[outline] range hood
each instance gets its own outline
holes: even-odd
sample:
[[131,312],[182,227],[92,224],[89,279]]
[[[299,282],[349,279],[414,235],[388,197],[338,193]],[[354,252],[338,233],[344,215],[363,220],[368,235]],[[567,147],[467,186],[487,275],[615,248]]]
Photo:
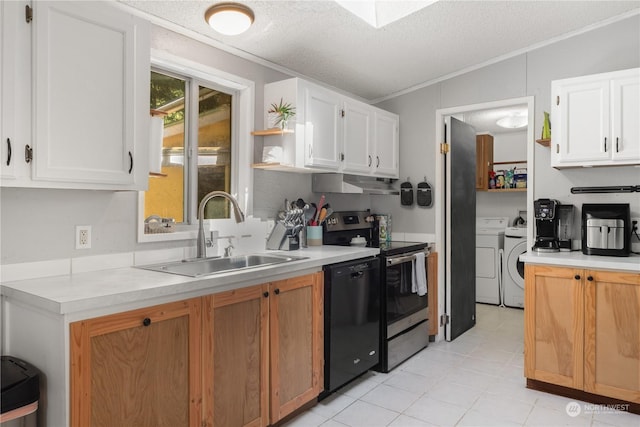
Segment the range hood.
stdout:
[[380,178],[333,173],[316,173],[312,175],[312,191],[316,193],[333,193],[356,194],[393,195],[399,195],[399,190],[392,186],[394,180]]

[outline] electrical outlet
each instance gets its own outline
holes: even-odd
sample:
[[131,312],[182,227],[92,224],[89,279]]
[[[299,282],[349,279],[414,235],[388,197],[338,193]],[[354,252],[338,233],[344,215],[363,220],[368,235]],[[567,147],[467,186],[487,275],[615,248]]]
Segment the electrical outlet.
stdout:
[[76,244],[75,245],[76,249],[87,249],[91,248],[91,226],[86,225],[84,226],[76,226],[75,240]]

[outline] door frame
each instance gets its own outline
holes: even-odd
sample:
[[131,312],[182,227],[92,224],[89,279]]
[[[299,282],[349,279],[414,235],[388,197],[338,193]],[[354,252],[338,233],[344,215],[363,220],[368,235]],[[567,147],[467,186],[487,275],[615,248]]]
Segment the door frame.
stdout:
[[[534,188],[533,173],[535,164],[534,160],[535,142],[534,138],[535,120],[534,96],[523,97],[445,108],[436,110],[435,142],[434,146],[435,154],[435,169],[436,173],[435,204],[438,207],[435,212],[435,235],[436,247],[443,255],[438,258],[438,282],[439,286],[438,299],[438,313],[450,314],[450,301],[447,301],[450,287],[450,260],[448,255],[450,244],[450,233],[445,227],[449,227],[450,221],[450,213],[445,214],[445,200],[450,200],[450,193],[445,183],[451,178],[445,175],[440,149],[440,142],[444,141],[445,135],[444,129],[445,117],[481,110],[527,104],[529,121],[527,128],[527,224],[533,224],[533,213],[532,209],[534,197]],[[438,318],[433,320],[439,323],[437,341],[445,339],[445,329]],[[533,241],[533,227],[529,226],[527,232],[527,243],[529,248]],[[450,160],[447,156],[445,160],[448,165],[446,170],[450,172]]]

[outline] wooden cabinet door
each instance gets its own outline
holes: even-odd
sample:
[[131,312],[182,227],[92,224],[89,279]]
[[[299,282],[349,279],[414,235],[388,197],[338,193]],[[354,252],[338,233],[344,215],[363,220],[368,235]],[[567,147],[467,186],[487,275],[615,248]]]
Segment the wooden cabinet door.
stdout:
[[33,66],[35,119],[33,180],[56,181],[79,183],[77,188],[91,188],[81,184],[103,185],[107,188],[122,189],[146,189],[148,172],[147,148],[149,121],[149,45],[148,24],[108,4],[73,2],[34,2],[34,59]]
[[215,427],[238,426],[265,426],[269,424],[268,388],[268,363],[269,359],[268,324],[269,294],[266,284],[216,294],[205,298],[203,330],[204,408],[206,425]]
[[525,273],[525,377],[581,390],[583,386],[584,299],[582,270],[558,267],[526,265]]
[[493,138],[491,135],[478,135],[476,138],[476,191],[487,191],[489,188],[489,176],[488,178],[489,171],[493,169],[493,153],[494,149]]
[[71,357],[71,427],[121,426],[192,427],[201,426],[201,298],[177,302],[76,322],[70,325]]
[[374,175],[381,177],[386,177],[397,178],[399,175],[399,117],[394,114],[376,110],[375,114],[374,129],[375,155],[372,166]]
[[427,269],[428,301],[429,336],[434,336],[438,335],[439,329],[438,304],[438,252],[431,252],[428,256],[425,261]]
[[344,157],[342,170],[345,172],[369,174],[373,165],[372,140],[372,117],[373,113],[370,106],[352,101],[345,101],[344,106],[343,139],[344,142],[343,147]]
[[586,271],[585,316],[585,390],[589,392],[633,402],[640,404],[640,274],[627,272]]
[[270,331],[271,353],[271,424],[276,422],[318,396],[323,383],[323,273],[318,273],[270,283]]

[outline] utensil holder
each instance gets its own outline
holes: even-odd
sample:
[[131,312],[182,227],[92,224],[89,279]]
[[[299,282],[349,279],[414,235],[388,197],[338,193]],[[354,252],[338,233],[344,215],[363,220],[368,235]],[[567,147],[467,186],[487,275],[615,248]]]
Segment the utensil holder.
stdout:
[[307,236],[306,234],[307,240],[307,246],[321,246],[323,243],[323,226],[307,226],[306,228]]

